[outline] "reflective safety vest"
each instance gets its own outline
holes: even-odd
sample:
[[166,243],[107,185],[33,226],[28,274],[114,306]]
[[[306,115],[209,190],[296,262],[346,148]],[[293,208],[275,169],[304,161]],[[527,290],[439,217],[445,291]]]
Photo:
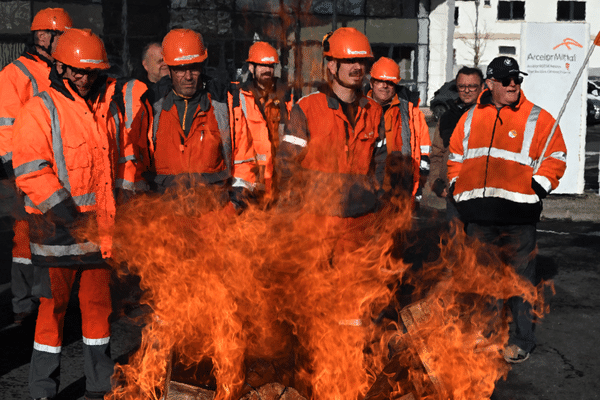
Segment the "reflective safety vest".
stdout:
[[250,190],[257,189],[261,191],[265,191],[268,197],[274,196],[274,159],[290,113],[293,103],[289,90],[283,85],[276,82],[273,92],[269,94],[265,103],[261,108],[257,103],[252,89],[255,84],[250,80],[234,89],[229,101],[232,128],[236,137],[250,137],[257,167],[252,169],[247,173],[234,174],[236,178],[233,183],[234,186],[242,186]]
[[[403,98],[399,98],[397,93],[392,99],[389,107],[384,115],[387,147],[388,155],[398,151],[405,156],[411,157],[413,161],[413,182],[412,195],[415,196],[418,189],[421,174],[428,174],[430,169],[429,155],[431,150],[431,140],[429,134],[429,129],[422,111],[414,103]],[[372,90],[367,94],[372,97]]]
[[125,82],[117,81],[113,98],[110,105],[110,111],[113,118],[113,122],[116,126],[116,140],[119,154],[117,179],[115,185],[117,189],[123,189],[135,193],[147,191],[148,185],[142,176],[142,172],[147,171],[150,167],[150,157],[148,147],[148,138],[151,134],[153,114],[151,106],[145,95],[148,87],[140,80],[132,79]]
[[[17,185],[25,194],[25,209],[30,215],[30,238],[33,264],[43,266],[66,266],[101,262],[103,257],[109,257],[111,250],[111,231],[114,221],[116,205],[114,195],[118,156],[115,125],[112,121],[109,106],[114,89],[114,80],[109,78],[96,98],[87,102],[82,98],[67,84],[62,85],[60,90],[53,88],[36,96],[23,107],[15,120],[13,161]],[[100,243],[73,237],[73,229],[88,219],[94,220],[99,231]]]
[[384,125],[381,106],[368,97],[360,96],[354,127],[348,120],[336,98],[323,92],[315,92],[304,97],[293,107],[288,124],[280,144],[280,180],[283,186],[293,175],[298,174],[304,177],[307,192],[304,201],[315,207],[315,213],[343,217],[355,217],[375,211],[379,205],[385,171],[386,147]]
[[182,184],[194,186],[201,185],[222,184],[231,176],[232,164],[232,149],[227,106],[224,102],[214,101],[208,92],[204,91],[201,95],[200,103],[194,114],[192,124],[189,132],[186,137],[174,101],[175,93],[171,92],[154,104],[154,117],[152,138],[153,150],[153,163],[156,173],[156,183],[161,191],[178,184]]
[[[519,101],[515,104],[498,109],[491,101],[491,92],[487,90],[480,95],[477,106],[472,108],[461,117],[450,140],[448,167],[448,179],[454,186],[453,195],[460,213],[468,221],[483,221],[509,223],[532,223],[538,221],[541,211],[541,197],[556,188],[566,168],[566,148],[559,126],[551,139],[545,154],[542,154],[555,120],[549,113],[526,99],[522,90]],[[534,169],[539,165],[539,169],[534,174]],[[538,192],[534,189],[537,184]]]
[[50,66],[37,55],[27,53],[9,64],[0,72],[0,158],[3,164],[7,167],[12,161],[12,156],[13,146],[12,142],[14,121],[19,111],[28,100],[39,93],[45,91],[49,88],[50,82],[49,76],[50,70]]

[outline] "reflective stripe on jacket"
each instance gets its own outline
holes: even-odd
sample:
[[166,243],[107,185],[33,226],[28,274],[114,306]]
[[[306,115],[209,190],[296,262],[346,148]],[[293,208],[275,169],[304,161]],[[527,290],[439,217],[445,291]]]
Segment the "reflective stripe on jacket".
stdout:
[[355,217],[376,211],[379,205],[385,170],[385,160],[387,156],[382,108],[374,100],[363,96],[359,97],[354,128],[350,124],[337,99],[321,91],[303,97],[292,109],[290,119],[280,144],[280,185],[284,190],[286,184],[293,175],[300,175],[306,188],[305,204],[315,212],[321,214],[345,217]]
[[[415,196],[419,186],[420,173],[427,174],[430,168],[429,157],[431,146],[431,142],[429,134],[429,129],[424,116],[419,107],[414,105],[411,101],[401,98],[396,93],[391,101],[390,107],[386,110],[384,115],[387,147],[388,154],[399,151],[402,155],[411,157],[413,161],[413,184],[412,195]],[[372,96],[371,90],[368,95]]]
[[[279,146],[280,138],[283,137],[284,128],[293,104],[290,94],[286,87],[276,82],[274,90],[269,96],[267,102],[263,105],[264,115],[257,103],[252,88],[254,84],[251,80],[235,88],[230,101],[230,109],[232,120],[232,127],[237,137],[250,137],[258,168],[254,168],[234,181],[234,186],[241,185],[251,190],[255,187],[268,193],[272,193],[274,189],[273,185],[274,161],[275,155]],[[236,178],[238,174],[233,173]]]
[[161,191],[178,183],[189,185],[223,184],[231,175],[232,165],[232,149],[227,104],[211,100],[211,95],[205,91],[200,94],[201,98],[199,105],[194,114],[190,130],[186,138],[174,101],[175,93],[171,92],[154,104],[154,115],[152,140],[154,152],[153,158],[156,175],[156,181]]
[[116,185],[117,189],[124,189],[135,193],[149,190],[148,186],[141,173],[148,170],[150,161],[148,146],[148,138],[151,134],[152,122],[152,107],[146,98],[147,86],[141,81],[133,79],[125,82],[122,87],[118,84],[116,90],[122,91],[114,95],[110,107],[110,111],[116,126],[118,151],[119,155]]
[[13,145],[12,142],[14,121],[19,111],[27,101],[37,94],[48,89],[50,84],[49,76],[50,68],[48,64],[36,55],[27,54],[19,58],[6,66],[0,73],[0,158],[5,165],[11,162],[12,158]]
[[[14,151],[13,158],[17,186],[25,193],[25,207],[30,216],[30,237],[33,262],[39,265],[60,266],[102,261],[101,248],[105,257],[110,255],[111,240],[110,235],[115,215],[114,187],[118,155],[116,146],[115,125],[110,121],[109,102],[114,90],[114,80],[109,78],[98,97],[88,105],[68,84],[63,86],[64,93],[53,88],[41,93],[28,102],[19,113],[14,125]],[[100,244],[74,238],[71,231],[73,227],[42,216],[61,204],[75,204],[78,219],[94,218],[100,234]]]
[[[550,142],[540,167],[534,176],[535,164],[542,159],[542,153],[555,120],[549,113],[527,100],[521,90],[519,101],[515,104],[497,109],[491,102],[491,92],[487,90],[480,95],[477,106],[472,108],[462,116],[450,140],[450,154],[448,162],[448,179],[454,186],[453,195],[461,214],[468,221],[484,221],[510,223],[529,223],[538,221],[541,211],[541,197],[556,188],[566,168],[566,148],[559,126]],[[533,188],[536,183],[544,193],[537,193]]]

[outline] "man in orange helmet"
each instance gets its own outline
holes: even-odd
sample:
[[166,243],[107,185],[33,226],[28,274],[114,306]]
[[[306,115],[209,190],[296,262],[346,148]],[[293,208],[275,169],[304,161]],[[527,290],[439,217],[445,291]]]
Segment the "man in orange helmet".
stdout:
[[407,88],[399,85],[401,78],[398,64],[393,59],[382,57],[371,67],[371,89],[367,94],[383,107],[386,133],[387,149],[389,154],[397,154],[411,162],[400,164],[409,166],[408,175],[408,179],[403,179],[405,185],[412,183],[411,187],[403,188],[406,193],[412,195],[413,207],[417,207],[421,198],[422,188],[430,171],[429,158],[431,143],[428,127],[423,113],[419,108],[419,93],[411,91]]
[[[48,89],[50,84],[49,75],[53,60],[51,53],[55,47],[57,39],[64,31],[72,26],[72,21],[68,13],[61,8],[47,8],[38,12],[34,18],[31,26],[33,45],[27,46],[23,54],[0,72],[0,158],[8,177],[14,180],[14,173],[12,164],[13,144],[12,146],[14,120],[21,107],[32,97]],[[29,228],[25,218],[22,197],[14,192],[15,204],[13,213],[16,220],[13,227],[15,235],[13,241],[13,258],[11,274],[11,287],[13,294],[13,308],[15,325],[20,327],[28,318],[34,318],[38,305],[38,299],[32,294],[33,276],[33,270],[29,245]]]
[[276,198],[276,189],[274,183],[274,171],[273,164],[284,128],[293,104],[290,88],[275,77],[275,66],[280,62],[276,49],[267,42],[256,42],[250,47],[247,61],[251,78],[234,86],[229,102],[230,108],[232,129],[237,137],[250,137],[256,158],[257,167],[249,171],[241,171],[238,166],[234,164],[234,169],[237,173],[233,183],[233,187],[240,186],[246,188],[259,200],[264,200],[266,206]]
[[[114,80],[102,74],[109,66],[103,42],[89,30],[69,29],[60,37],[53,53],[56,63],[50,73],[51,87],[28,102],[17,115],[14,126],[14,139],[13,162],[17,185],[25,195],[25,205],[31,229],[30,236],[33,263],[36,269],[36,290],[41,296],[31,363],[29,388],[32,398],[53,398],[57,393],[60,380],[60,366],[63,324],[72,286],[79,275],[79,301],[82,318],[84,369],[86,377],[86,399],[101,399],[111,388],[110,378],[113,372],[114,364],[110,356],[110,330],[109,317],[112,311],[109,284],[111,272],[105,261],[111,254],[111,232],[116,212],[115,189],[119,156],[116,127],[110,112],[110,100],[114,91]],[[74,232],[81,226],[95,227],[97,235],[92,233],[93,240]]]
[[[343,27],[325,37],[323,44],[328,80],[318,91],[301,98],[293,108],[279,150],[279,180],[282,198],[299,191],[291,186],[290,181],[302,185],[303,205],[310,213],[323,216],[329,226],[335,226],[338,233],[334,246],[334,254],[357,247],[369,238],[368,228],[372,225],[374,213],[380,206],[386,159],[385,133],[381,107],[373,100],[363,95],[361,90],[368,62],[373,56],[368,38],[356,29]],[[301,176],[306,182],[298,182]]]
[[[162,193],[177,187],[198,190],[214,190],[217,200],[217,205],[230,207],[230,201],[237,208],[242,206],[241,195],[237,192],[230,193],[233,160],[240,160],[240,164],[254,162],[248,141],[242,142],[231,137],[227,102],[228,84],[218,82],[202,74],[203,63],[207,58],[207,51],[200,33],[187,29],[173,29],[165,37],[162,44],[165,63],[169,66],[173,89],[153,105],[155,115],[152,134],[153,162],[156,174],[154,178],[158,191]],[[238,156],[237,150],[244,146],[246,153]]]

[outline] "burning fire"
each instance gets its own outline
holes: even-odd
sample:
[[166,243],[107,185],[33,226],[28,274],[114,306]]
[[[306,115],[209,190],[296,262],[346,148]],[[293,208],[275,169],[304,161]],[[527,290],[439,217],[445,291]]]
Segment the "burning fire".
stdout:
[[[294,390],[307,399],[485,399],[491,396],[496,381],[507,374],[508,368],[498,351],[508,341],[508,328],[504,318],[494,318],[488,303],[518,295],[539,306],[543,300],[536,289],[498,261],[486,247],[465,237],[458,227],[440,236],[414,237],[409,203],[400,200],[378,214],[367,235],[370,239],[360,248],[342,255],[334,251],[339,232],[316,215],[299,210],[263,209],[254,206],[237,216],[216,210],[210,196],[182,190],[174,196],[136,198],[130,203],[115,227],[113,259],[140,276],[145,293],[143,300],[153,310],[144,329],[141,347],[126,365],[118,365],[115,377],[120,384],[107,398],[116,399],[162,399],[176,370],[195,371],[195,384],[220,399],[238,399],[274,382]],[[417,251],[423,263],[412,262],[407,254]]]

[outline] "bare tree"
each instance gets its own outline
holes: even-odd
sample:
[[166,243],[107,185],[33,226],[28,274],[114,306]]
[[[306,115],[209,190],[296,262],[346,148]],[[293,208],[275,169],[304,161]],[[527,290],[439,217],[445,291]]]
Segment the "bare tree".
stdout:
[[481,23],[479,16],[480,4],[480,0],[474,0],[475,10],[475,21],[471,21],[473,28],[473,35],[463,35],[458,38],[466,44],[473,56],[473,67],[479,67],[483,53],[484,53],[487,42],[490,38],[490,34],[486,30],[485,25]]

